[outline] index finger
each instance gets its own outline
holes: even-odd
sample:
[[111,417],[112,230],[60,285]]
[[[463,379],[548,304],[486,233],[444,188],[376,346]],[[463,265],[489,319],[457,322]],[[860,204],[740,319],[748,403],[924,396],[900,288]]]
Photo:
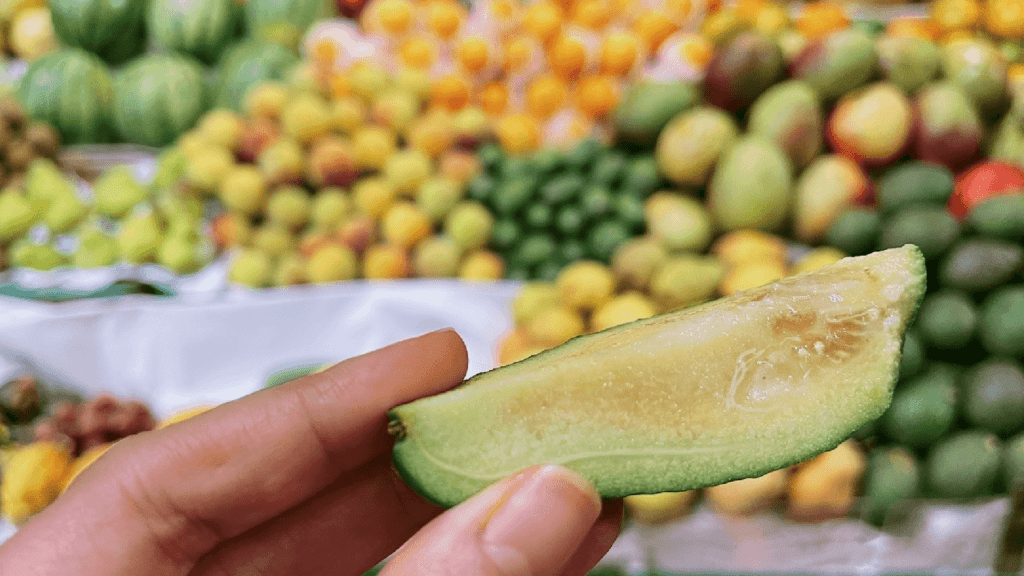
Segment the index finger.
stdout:
[[[113,509],[128,516],[143,516],[148,531],[182,556],[181,560],[196,559],[219,542],[239,534],[274,517],[318,493],[342,474],[391,448],[385,412],[396,405],[449,389],[463,381],[467,368],[467,353],[461,338],[450,329],[408,340],[338,364],[327,371],[256,393],[214,409],[184,423],[128,439],[111,451],[111,458],[88,477],[83,473],[81,490],[94,499],[106,497]],[[104,478],[119,478],[122,490],[110,490]]]

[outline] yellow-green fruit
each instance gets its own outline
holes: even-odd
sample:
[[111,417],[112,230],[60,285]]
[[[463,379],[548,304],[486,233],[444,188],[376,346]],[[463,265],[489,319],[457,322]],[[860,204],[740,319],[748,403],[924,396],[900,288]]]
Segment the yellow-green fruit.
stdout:
[[614,253],[611,260],[611,267],[619,282],[628,287],[640,290],[646,290],[654,274],[669,256],[668,251],[659,239],[652,236],[645,236],[625,241]]
[[655,274],[651,283],[651,294],[665,310],[672,310],[710,300],[714,296],[716,288],[723,275],[723,267],[714,257],[690,255],[681,255],[670,258]]
[[159,221],[154,213],[136,215],[123,223],[117,235],[117,241],[122,258],[129,263],[138,264],[154,261],[162,240],[162,234]]
[[311,211],[311,221],[314,227],[322,229],[334,229],[341,225],[352,209],[352,201],[350,197],[342,188],[326,188],[319,191],[314,198]]
[[305,190],[297,186],[284,186],[272,192],[266,204],[265,212],[268,218],[273,222],[292,230],[297,230],[309,221],[313,201]]
[[727,296],[737,292],[765,285],[787,276],[788,272],[784,263],[769,260],[748,262],[732,267],[722,280],[720,290],[722,294]]
[[71,261],[75,268],[92,268],[109,266],[117,262],[120,255],[118,245],[115,239],[97,228],[84,231],[79,238],[79,247],[73,255]]
[[356,183],[353,189],[354,203],[360,211],[374,218],[381,218],[391,208],[398,196],[398,191],[395,186],[381,178],[367,178]]
[[705,492],[705,496],[715,509],[725,514],[739,516],[750,515],[767,509],[784,496],[789,478],[789,470],[784,469],[774,471],[760,477],[743,479],[708,488]]
[[272,278],[273,270],[273,262],[270,256],[258,249],[253,248],[244,250],[233,260],[229,272],[229,280],[233,283],[253,288],[259,288],[268,286]]
[[22,267],[40,270],[51,270],[67,263],[67,259],[52,246],[48,244],[37,245],[24,239],[11,245],[8,252],[8,260],[16,267]]
[[661,241],[669,251],[703,252],[711,242],[713,234],[712,220],[703,204],[695,198],[679,194],[660,192],[649,198],[645,206],[645,217],[650,233]]
[[486,250],[476,250],[468,255],[459,270],[459,278],[469,281],[493,281],[500,280],[504,275],[504,262],[501,257],[494,253]]
[[282,126],[285,133],[291,136],[301,143],[307,143],[328,132],[331,127],[331,109],[324,99],[314,94],[306,92],[298,95],[284,106],[281,115]]
[[92,186],[95,210],[99,213],[117,219],[125,216],[133,206],[146,199],[148,193],[145,187],[138,183],[127,166],[116,166],[103,173]]
[[64,446],[55,442],[35,442],[16,450],[4,464],[2,483],[0,487],[0,509],[5,517],[14,524],[21,524],[53,502],[61,492],[71,471],[72,458],[69,450]]
[[206,141],[232,151],[238,143],[244,130],[244,121],[237,113],[226,109],[215,109],[206,113],[198,125],[198,131]]
[[435,177],[427,180],[420,186],[416,193],[416,204],[435,222],[440,222],[464,197],[464,188],[452,179],[441,177]]
[[233,155],[224,147],[206,144],[188,164],[186,170],[186,177],[189,184],[202,191],[209,192],[217,190],[225,176],[230,172],[235,163]]
[[48,208],[52,200],[59,196],[75,194],[75,189],[72,183],[57,166],[53,161],[43,158],[37,158],[30,163],[26,171],[25,188],[25,194],[29,201],[44,211]]
[[445,220],[444,232],[454,239],[466,250],[481,248],[487,244],[490,240],[494,222],[493,216],[483,205],[475,201],[463,201],[454,207]]
[[416,246],[413,253],[413,268],[416,276],[426,278],[452,278],[457,276],[462,257],[462,248],[452,239],[445,235],[438,235],[425,239]]
[[389,243],[406,248],[411,248],[431,234],[432,228],[430,218],[419,208],[410,202],[398,202],[392,206],[384,216],[382,231],[384,239]]
[[308,282],[307,267],[307,261],[302,255],[296,252],[292,252],[281,257],[278,261],[274,271],[272,283],[274,286],[281,287],[304,284]]
[[566,266],[559,274],[556,280],[562,302],[571,309],[582,311],[592,311],[611,299],[615,286],[615,277],[607,267],[599,263],[591,261],[579,261]]
[[395,76],[395,82],[396,86],[408,91],[416,96],[421,102],[426,100],[430,94],[432,82],[428,70],[411,67],[402,67]]
[[37,207],[33,206],[29,200],[17,190],[11,189],[0,193],[0,243],[5,243],[23,235],[42,217],[43,211]]
[[667,492],[655,494],[627,496],[624,500],[624,504],[632,517],[645,524],[656,524],[666,522],[684,515],[688,512],[698,495],[698,491],[691,490],[682,492]]
[[401,194],[412,194],[429,177],[433,170],[433,164],[429,156],[418,150],[412,149],[405,149],[390,156],[384,166],[383,171],[384,178]]
[[356,277],[358,269],[358,263],[355,253],[347,247],[340,244],[330,243],[322,246],[311,255],[307,263],[307,276],[310,282],[319,284],[350,280]]
[[794,266],[792,270],[793,274],[814,270],[838,261],[847,256],[845,253],[835,248],[827,246],[823,246],[813,250],[798,261]]
[[572,338],[583,334],[585,328],[583,320],[578,313],[562,305],[557,305],[540,310],[525,326],[525,330],[531,341],[541,346],[553,347],[563,343]]
[[261,226],[254,232],[252,240],[252,245],[272,257],[278,257],[294,250],[296,243],[296,239],[290,230],[280,225],[269,223]]
[[198,244],[197,240],[186,235],[168,235],[161,244],[157,253],[157,262],[177,274],[186,274],[194,272],[200,268],[201,263],[198,251]]
[[368,126],[356,131],[352,138],[353,153],[356,165],[361,169],[374,170],[382,169],[390,156],[394,153],[397,145],[397,139],[394,133],[386,128],[378,126]]
[[43,218],[43,222],[49,227],[52,232],[61,233],[69,231],[82,222],[88,213],[88,208],[76,195],[63,193],[51,200],[49,208]]
[[220,199],[229,210],[250,215],[258,214],[262,209],[266,200],[267,182],[260,170],[253,166],[247,165],[239,165],[228,171],[220,185],[218,195]]
[[591,319],[591,331],[598,331],[642,319],[651,317],[657,314],[657,308],[649,299],[637,292],[629,292],[619,295],[608,301],[596,309]]
[[334,128],[345,134],[352,134],[360,127],[366,123],[368,113],[366,104],[359,98],[350,96],[335,100],[332,105],[331,116],[331,123]]
[[552,282],[535,281],[525,284],[517,295],[513,302],[513,316],[517,327],[523,327],[542,310],[560,304],[560,292],[558,286]]

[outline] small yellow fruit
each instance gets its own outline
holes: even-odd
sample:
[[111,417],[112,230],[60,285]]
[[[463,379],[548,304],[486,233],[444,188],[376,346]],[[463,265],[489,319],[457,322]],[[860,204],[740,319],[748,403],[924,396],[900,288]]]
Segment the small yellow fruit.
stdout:
[[351,134],[366,123],[368,114],[368,106],[359,98],[355,96],[348,96],[334,101],[332,105],[330,123],[333,128],[345,134]]
[[293,251],[280,257],[274,271],[272,281],[272,286],[282,287],[299,285],[307,283],[309,281],[307,273],[307,260],[303,257],[301,253]]
[[562,302],[571,309],[582,311],[594,310],[611,299],[615,285],[615,276],[605,265],[591,261],[578,261],[567,266],[559,273],[556,283],[559,289]]
[[186,178],[191,185],[204,192],[211,192],[217,189],[223,179],[236,163],[234,157],[228,150],[221,146],[207,144],[195,152],[195,156],[191,157],[186,169]]
[[271,280],[273,272],[273,262],[270,256],[261,250],[253,248],[243,250],[232,262],[229,272],[229,280],[233,283],[253,288],[260,288],[268,286]]
[[766,510],[783,497],[786,491],[789,474],[787,469],[773,471],[761,477],[744,479],[712,487],[705,490],[705,496],[715,509],[725,514],[737,516],[745,516]]
[[311,93],[302,93],[286,104],[282,111],[282,126],[285,133],[291,136],[301,143],[308,143],[325,134],[330,130],[332,123],[332,111],[323,98]]
[[424,211],[412,203],[403,201],[393,205],[384,216],[382,228],[383,237],[388,242],[409,249],[431,234],[432,228],[431,219]]
[[256,230],[253,236],[252,243],[253,247],[260,250],[272,258],[277,258],[295,249],[296,240],[291,231],[280,224],[270,223],[265,223]]
[[746,262],[735,266],[728,271],[722,280],[720,286],[720,292],[727,297],[738,292],[762,286],[780,279],[786,277],[788,273],[783,263],[767,260],[759,262]]
[[198,130],[206,141],[223,147],[229,150],[234,150],[238,143],[244,130],[244,121],[238,114],[230,110],[216,109],[207,113],[199,123]]
[[596,309],[591,319],[591,330],[596,332],[609,328],[642,319],[649,318],[657,314],[657,310],[654,304],[647,298],[638,292],[627,292],[613,298]]
[[690,509],[699,493],[692,490],[691,491],[662,493],[656,494],[627,496],[623,502],[633,518],[644,524],[659,524],[685,515]]
[[841,251],[833,247],[823,246],[812,251],[799,260],[794,266],[792,272],[794,274],[815,270],[838,261],[848,256]]
[[280,82],[271,81],[259,84],[247,92],[245,98],[245,109],[252,118],[264,118],[272,120],[277,120],[288,98],[288,89],[286,85]]
[[492,252],[484,250],[477,250],[467,256],[460,269],[459,276],[461,279],[469,281],[496,281],[501,279],[504,275],[504,261],[496,254]]
[[538,312],[526,325],[525,329],[532,342],[548,348],[556,346],[584,333],[584,322],[578,313],[562,305],[557,305]]
[[560,293],[557,285],[552,282],[534,281],[525,284],[513,301],[513,314],[516,327],[523,327],[542,310],[560,304]]
[[781,238],[772,234],[756,230],[739,230],[724,234],[714,244],[711,249],[712,253],[724,263],[731,264],[737,264],[747,261],[758,261],[771,260],[775,262],[782,262],[786,261],[787,247],[785,241]]
[[311,213],[311,221],[314,226],[320,228],[335,228],[341,224],[351,211],[352,207],[352,201],[349,195],[343,190],[339,188],[326,188],[319,191],[314,198]]
[[382,168],[395,150],[397,145],[397,138],[393,132],[383,127],[377,126],[369,126],[357,131],[354,135],[352,140],[354,157],[357,167],[365,169],[378,170]]
[[266,215],[270,220],[291,230],[297,230],[306,224],[309,220],[313,202],[308,193],[300,187],[294,186],[284,186],[273,192],[267,201],[266,208]]
[[408,251],[399,246],[384,244],[378,244],[368,248],[364,256],[363,267],[363,275],[368,279],[396,279],[408,277],[411,267]]
[[266,200],[267,182],[261,171],[256,167],[249,165],[238,165],[227,172],[221,181],[218,192],[218,197],[229,210],[251,215],[259,213],[262,209]]
[[329,243],[318,248],[309,259],[307,265],[307,276],[310,282],[317,284],[337,282],[355,278],[358,268],[358,263],[355,253],[347,247],[336,243]]
[[398,198],[398,191],[393,185],[380,178],[366,178],[356,183],[353,189],[354,203],[361,212],[376,219],[382,218]]
[[35,442],[16,450],[4,464],[2,482],[0,486],[0,508],[4,517],[14,524],[21,524],[53,502],[62,491],[70,473],[72,460],[70,452],[66,447],[55,442]]

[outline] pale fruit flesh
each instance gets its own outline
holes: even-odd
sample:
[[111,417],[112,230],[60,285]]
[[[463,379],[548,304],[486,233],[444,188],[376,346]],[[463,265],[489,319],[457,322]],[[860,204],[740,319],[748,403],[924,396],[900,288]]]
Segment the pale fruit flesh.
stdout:
[[580,338],[526,360],[476,376],[452,391],[395,408],[391,413],[391,430],[398,438],[394,452],[395,465],[409,484],[428,498],[447,507],[462,501],[487,485],[533,464],[556,463],[575,469],[591,481],[604,497],[688,490],[766,474],[833,448],[888,407],[897,372],[904,330],[923,296],[925,273],[921,253],[915,246],[906,246],[840,262],[697,307],[638,321]]

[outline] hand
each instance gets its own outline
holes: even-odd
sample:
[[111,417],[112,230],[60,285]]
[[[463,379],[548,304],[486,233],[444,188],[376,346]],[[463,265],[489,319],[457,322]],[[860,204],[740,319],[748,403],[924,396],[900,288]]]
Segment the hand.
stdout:
[[447,513],[421,498],[403,483],[391,467],[392,438],[387,434],[385,412],[394,406],[447,390],[463,380],[467,366],[466,348],[455,332],[442,330],[340,363],[324,372],[256,393],[165,429],[140,434],[120,441],[76,479],[68,490],[0,548],[0,573],[27,576],[75,575],[96,576],[360,575],[405,543],[386,567],[382,576],[555,576],[584,575],[605,554],[619,532],[622,502],[606,502],[603,508],[595,490],[575,473],[555,466],[533,468],[498,483]]

